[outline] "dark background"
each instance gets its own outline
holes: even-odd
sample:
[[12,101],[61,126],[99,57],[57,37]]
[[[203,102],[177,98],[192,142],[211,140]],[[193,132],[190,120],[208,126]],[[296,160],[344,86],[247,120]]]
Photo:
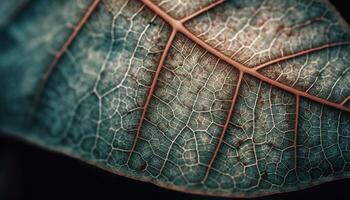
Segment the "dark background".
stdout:
[[[81,199],[86,198],[133,199],[140,198],[156,200],[158,199],[197,200],[201,199],[216,200],[225,198],[213,198],[195,195],[186,194],[168,190],[146,183],[133,180],[112,174],[72,158],[42,149],[24,142],[11,138],[0,136],[0,200],[13,199],[51,199],[55,198],[66,199],[78,198]],[[345,199],[345,195],[350,195],[350,179],[345,179],[319,185],[315,187],[295,192],[280,194],[264,197],[258,199],[311,199],[320,197],[327,199]],[[347,10],[348,6],[348,2],[343,0],[333,0],[332,2],[337,8],[345,19],[349,22],[350,16]]]

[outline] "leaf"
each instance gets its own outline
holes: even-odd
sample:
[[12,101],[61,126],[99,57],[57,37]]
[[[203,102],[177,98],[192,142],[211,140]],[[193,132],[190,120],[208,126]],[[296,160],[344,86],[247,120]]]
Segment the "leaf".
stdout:
[[0,24],[0,67],[2,91],[0,95],[0,125],[2,132],[30,141],[52,150],[78,158],[114,173],[179,191],[220,196],[243,197],[259,196],[296,190],[336,179],[349,177],[350,167],[350,92],[349,27],[327,1],[314,1],[201,1],[197,0],[190,3],[179,3],[175,1],[98,0],[24,1],[1,1],[8,8]]

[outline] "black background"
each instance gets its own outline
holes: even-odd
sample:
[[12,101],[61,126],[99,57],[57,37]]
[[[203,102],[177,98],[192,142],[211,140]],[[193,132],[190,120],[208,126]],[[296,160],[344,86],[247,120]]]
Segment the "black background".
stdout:
[[[50,152],[16,139],[0,136],[0,200],[7,199],[49,199],[58,198],[62,199],[83,198],[89,198],[130,199],[140,198],[149,199],[173,199],[182,200],[186,199],[196,200],[203,199],[216,200],[225,198],[216,198],[187,194],[168,190],[146,183],[133,180],[112,174],[82,162],[57,153]],[[350,179],[345,179],[319,185],[315,187],[295,192],[280,194],[259,198],[257,199],[296,199],[300,198],[305,199],[317,198],[334,199],[345,199],[345,196],[350,195]],[[350,15],[347,13],[348,1],[340,0],[335,0],[331,1],[337,8],[345,19],[349,22]]]

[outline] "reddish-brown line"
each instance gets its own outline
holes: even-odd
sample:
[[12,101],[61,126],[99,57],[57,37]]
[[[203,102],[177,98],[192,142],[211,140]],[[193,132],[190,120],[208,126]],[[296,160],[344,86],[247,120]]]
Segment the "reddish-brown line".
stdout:
[[342,42],[336,42],[328,44],[323,45],[309,49],[305,50],[302,50],[292,54],[280,57],[270,61],[263,63],[253,68],[255,70],[259,70],[263,68],[279,62],[287,60],[298,57],[304,55],[314,52],[329,48],[345,45],[350,45],[350,41],[346,41]]
[[136,145],[141,133],[141,130],[145,117],[147,111],[152,97],[157,83],[158,79],[166,57],[174,39],[177,31],[173,29],[170,35],[162,54],[155,72],[153,79],[146,98],[144,105],[142,109],[141,117],[140,117],[136,131],[136,135],[134,140],[126,163],[130,163],[129,162],[134,151],[136,147]]
[[[340,104],[329,101],[302,91],[300,91],[292,87],[283,84],[275,80],[269,78],[259,73],[254,69],[243,65],[232,59],[213,47],[206,43],[202,40],[189,31],[180,21],[173,18],[165,12],[152,2],[148,0],[141,0],[146,6],[157,14],[176,29],[179,33],[180,32],[206,50],[219,58],[235,67],[239,70],[261,80],[269,84],[294,94],[332,107],[345,111],[350,112],[350,108],[348,108]],[[284,59],[289,59],[289,57],[284,57]],[[283,61],[280,58],[279,61]]]
[[79,21],[77,25],[76,25],[71,33],[66,40],[66,41],[59,51],[56,53],[54,58],[49,65],[47,70],[43,76],[40,84],[39,85],[35,96],[34,103],[37,104],[41,95],[43,91],[46,86],[48,80],[54,69],[57,65],[58,62],[61,58],[65,52],[74,40],[87,21],[94,11],[100,2],[102,0],[93,0],[87,9],[83,16]]
[[214,152],[211,158],[206,171],[204,178],[203,178],[202,182],[204,182],[207,180],[210,171],[219,151],[224,139],[224,136],[227,131],[229,123],[233,114],[236,103],[236,100],[238,96],[240,88],[244,73],[241,71],[240,70],[238,81],[236,86],[235,91],[232,98],[230,107],[224,125],[220,134],[219,140],[217,144]]
[[300,102],[300,98],[297,94],[296,96],[296,100],[295,107],[296,105],[295,115],[294,132],[294,145],[293,143],[294,149],[294,166],[296,174],[297,176],[297,152],[298,136],[298,128],[299,118]]
[[[222,60],[230,64],[234,67],[238,69],[242,74],[244,73],[248,74],[265,82],[273,86],[275,86],[288,92],[292,93],[297,96],[297,104],[298,108],[297,112],[299,113],[299,104],[300,96],[304,97],[311,100],[345,111],[350,112],[350,108],[348,108],[340,104],[335,103],[312,95],[305,92],[300,91],[264,76],[256,71],[256,70],[243,65],[237,62],[232,59],[203,41],[188,30],[186,29],[180,21],[173,18],[165,12],[160,9],[157,5],[148,0],[141,0],[146,6],[157,14],[173,27],[175,29],[183,34],[197,44]],[[285,56],[284,58],[274,62],[279,62],[290,58]],[[297,137],[294,138],[296,141]],[[294,125],[297,126],[297,124]]]
[[[302,91],[300,91],[294,88],[267,77],[259,73],[254,69],[247,67],[240,63],[232,59],[213,47],[206,43],[198,37],[192,33],[185,27],[183,25],[180,21],[175,19],[162,10],[156,5],[152,2],[148,0],[141,0],[146,6],[162,18],[168,23],[175,29],[183,34],[203,48],[217,57],[235,67],[239,70],[243,72],[261,80],[273,86],[275,86],[281,89],[291,93],[314,101],[332,107],[345,111],[350,112],[350,108],[347,107],[340,104],[329,101]],[[284,57],[284,59],[288,59],[288,57]],[[278,61],[282,61],[281,59]]]
[[168,14],[159,7],[154,3],[149,0],[142,0],[140,1],[156,14],[159,16],[164,20],[176,30],[179,25],[182,25],[182,23],[178,20],[175,19]]
[[[190,39],[197,44],[222,60],[230,64],[234,67],[238,69],[242,74],[246,73],[267,83],[294,94],[297,96],[297,105],[298,109],[297,111],[299,116],[299,104],[300,96],[304,97],[317,102],[340,109],[345,111],[350,112],[350,108],[344,106],[312,95],[295,89],[295,88],[288,86],[264,76],[256,71],[256,70],[243,65],[235,61],[221,52],[216,49],[212,47],[196,36],[184,27],[182,22],[173,18],[165,12],[160,9],[157,5],[148,0],[141,0],[146,6],[157,14],[173,27],[175,29],[186,36]],[[284,59],[279,59],[278,62],[291,58],[292,57],[284,57]],[[209,172],[206,172],[205,177],[208,177]],[[209,165],[211,166],[213,161],[211,161]],[[293,140],[297,140],[296,136]],[[294,141],[294,145],[296,145],[296,141]],[[296,160],[294,164],[296,166]],[[209,166],[207,170],[211,168]],[[295,124],[298,120],[297,118]],[[296,151],[296,148],[293,150]],[[294,125],[297,126],[297,124]]]
[[337,103],[332,102],[310,94],[303,91],[300,91],[294,88],[287,85],[281,83],[275,80],[269,78],[259,73],[255,70],[251,68],[245,66],[233,60],[232,59],[216,49],[207,44],[199,38],[194,35],[184,27],[182,25],[182,28],[179,28],[179,32],[183,33],[185,35],[190,39],[208,51],[222,60],[228,63],[247,74],[248,74],[265,82],[273,86],[275,86],[281,89],[296,95],[298,95],[314,101],[345,111],[350,112],[350,108],[348,108],[344,106]]
[[190,15],[181,19],[180,22],[183,23],[184,23],[189,20],[192,19],[197,16],[209,10],[214,7],[215,7],[220,4],[224,2],[224,0],[219,0],[203,8],[198,10]]
[[344,106],[350,99],[350,94],[348,97],[343,100],[340,104],[340,105]]

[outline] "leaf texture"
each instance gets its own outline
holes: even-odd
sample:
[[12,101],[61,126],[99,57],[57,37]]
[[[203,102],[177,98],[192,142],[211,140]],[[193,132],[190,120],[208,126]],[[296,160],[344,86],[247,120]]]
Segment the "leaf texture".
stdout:
[[0,83],[2,90],[0,97],[0,127],[3,132],[85,161],[117,174],[144,181],[168,188],[191,193],[236,197],[251,197],[296,190],[332,180],[350,176],[350,59],[350,32],[348,26],[328,2],[321,0],[308,1],[300,0],[191,1],[135,0],[64,0],[56,1],[34,0],[1,1],[0,6],[6,8],[0,23]]

